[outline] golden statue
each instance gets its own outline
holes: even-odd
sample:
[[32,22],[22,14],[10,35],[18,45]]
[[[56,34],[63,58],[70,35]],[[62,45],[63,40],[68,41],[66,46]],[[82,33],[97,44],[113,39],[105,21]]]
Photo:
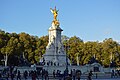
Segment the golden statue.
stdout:
[[56,10],[56,6],[55,9],[50,8],[51,12],[53,13],[54,19],[52,22],[56,25],[54,26],[59,26],[59,21],[57,19],[58,11],[60,10]]

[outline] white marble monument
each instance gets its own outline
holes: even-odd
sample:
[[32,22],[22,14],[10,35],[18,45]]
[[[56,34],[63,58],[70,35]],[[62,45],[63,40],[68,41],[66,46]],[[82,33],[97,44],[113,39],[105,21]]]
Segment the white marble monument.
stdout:
[[51,66],[49,65],[54,66],[66,66],[66,53],[65,53],[63,44],[61,42],[61,33],[63,30],[59,27],[60,25],[59,21],[57,20],[58,10],[57,11],[55,6],[55,9],[51,9],[52,14],[53,12],[54,20],[52,22],[51,26],[48,31],[49,33],[49,42],[46,48],[46,53],[42,56],[44,57],[45,65],[48,65]]

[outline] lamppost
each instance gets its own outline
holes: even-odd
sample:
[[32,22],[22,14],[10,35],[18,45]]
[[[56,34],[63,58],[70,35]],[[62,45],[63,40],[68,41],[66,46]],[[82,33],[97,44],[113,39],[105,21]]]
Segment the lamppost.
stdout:
[[8,57],[7,53],[5,53],[4,58],[5,59],[0,60],[4,62],[4,66],[6,67],[7,65]]
[[68,70],[68,60],[67,53],[67,49],[66,51],[66,70]]
[[66,53],[66,76],[68,76],[68,60],[67,51],[69,47],[67,43],[67,39],[66,41],[65,51]]
[[8,56],[7,52],[6,52],[7,40],[5,40],[5,53],[4,57],[5,67],[7,66]]
[[8,56],[6,52],[5,57],[5,68],[7,66]]

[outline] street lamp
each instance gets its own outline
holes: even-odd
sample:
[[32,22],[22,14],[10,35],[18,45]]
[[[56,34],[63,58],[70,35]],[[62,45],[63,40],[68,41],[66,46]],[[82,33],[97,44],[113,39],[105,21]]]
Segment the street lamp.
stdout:
[[5,68],[7,66],[8,56],[6,52],[5,59]]
[[67,39],[66,41],[65,51],[66,53],[66,77],[68,74],[68,62],[67,51],[69,47],[67,43]]

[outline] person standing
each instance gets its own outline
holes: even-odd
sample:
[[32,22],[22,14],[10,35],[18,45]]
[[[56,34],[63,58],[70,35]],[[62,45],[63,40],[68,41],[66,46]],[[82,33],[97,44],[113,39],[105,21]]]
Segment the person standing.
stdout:
[[73,75],[73,80],[75,80],[76,72],[75,68],[74,70],[73,68],[72,77]]
[[70,73],[65,79],[66,80],[72,80]]
[[14,80],[14,73],[12,71],[11,76],[11,80]]
[[21,75],[19,69],[17,75],[17,79],[18,80],[18,79],[21,80]]
[[27,79],[28,73],[26,70],[24,73],[24,76],[25,80]]
[[32,80],[36,80],[36,74],[34,70],[32,73]]
[[0,80],[2,78],[2,74],[0,72]]
[[79,80],[80,80],[81,75],[81,71],[77,71],[76,74],[76,78]]
[[93,74],[91,70],[88,75],[88,80],[92,80],[92,78],[91,78]]
[[114,78],[115,76],[115,71],[113,69],[111,73],[111,78]]
[[48,73],[47,69],[46,71],[45,69],[45,75],[44,73],[45,80],[49,80]]
[[55,78],[55,74],[56,74],[54,69],[53,74],[53,78]]

